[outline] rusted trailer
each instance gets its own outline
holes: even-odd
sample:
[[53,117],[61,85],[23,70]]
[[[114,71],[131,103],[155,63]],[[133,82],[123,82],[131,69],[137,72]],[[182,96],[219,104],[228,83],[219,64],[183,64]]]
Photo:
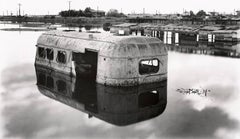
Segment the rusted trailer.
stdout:
[[158,82],[167,79],[167,48],[159,39],[151,37],[137,36],[119,36],[107,33],[84,33],[74,32],[54,31],[42,33],[37,42],[37,50],[36,54],[35,65],[44,66],[57,71],[76,76],[95,79],[97,83],[106,85],[119,86],[131,86],[148,83]]

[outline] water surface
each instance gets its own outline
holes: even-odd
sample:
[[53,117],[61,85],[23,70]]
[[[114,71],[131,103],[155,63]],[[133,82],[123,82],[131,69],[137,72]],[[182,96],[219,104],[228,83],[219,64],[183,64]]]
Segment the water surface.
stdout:
[[[170,139],[174,138],[181,139],[185,138],[208,139],[236,139],[240,138],[240,112],[238,109],[240,102],[240,60],[233,58],[194,54],[189,54],[174,52],[169,52],[167,95],[167,105],[165,111],[157,117],[147,120],[126,126],[117,126],[94,117],[90,118],[88,114],[41,94],[36,84],[37,82],[34,64],[35,50],[35,46],[38,36],[43,32],[18,32],[0,31],[0,46],[3,48],[0,52],[0,83],[1,81],[0,89],[1,93],[0,102],[0,108],[1,112],[0,117],[0,138],[91,138],[156,138]],[[209,89],[207,96],[194,93],[180,93],[177,89]],[[18,25],[8,25],[0,24],[0,28]]]

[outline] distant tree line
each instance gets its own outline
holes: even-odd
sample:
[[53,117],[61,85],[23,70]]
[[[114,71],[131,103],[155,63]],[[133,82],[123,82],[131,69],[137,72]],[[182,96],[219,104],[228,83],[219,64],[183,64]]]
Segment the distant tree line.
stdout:
[[190,15],[188,15],[192,18],[201,18],[207,16],[207,13],[203,10],[199,10],[201,11],[198,11],[195,15],[193,11],[190,11]]
[[127,16],[122,13],[119,13],[118,10],[114,9],[110,9],[107,13],[106,16],[109,17],[125,17]]
[[203,10],[199,10],[195,15],[193,11],[191,11],[189,12],[189,16],[188,17],[192,19],[203,19],[207,16],[210,16],[211,18],[220,19],[225,17],[227,17],[223,15],[216,12],[210,12],[210,14],[208,14]]
[[199,10],[201,11],[198,11],[195,15],[193,11],[190,11],[190,17],[203,17],[207,16],[207,13],[203,10]]
[[59,15],[63,17],[93,17],[93,12],[91,12],[91,8],[89,7],[87,7],[84,11],[82,10],[68,10],[59,12]]
[[115,9],[111,9],[107,12],[106,16],[104,11],[100,11],[92,9],[89,7],[88,7],[84,10],[67,10],[59,12],[59,15],[63,17],[100,17],[104,16],[111,17],[125,17],[127,16],[122,13],[120,13]]

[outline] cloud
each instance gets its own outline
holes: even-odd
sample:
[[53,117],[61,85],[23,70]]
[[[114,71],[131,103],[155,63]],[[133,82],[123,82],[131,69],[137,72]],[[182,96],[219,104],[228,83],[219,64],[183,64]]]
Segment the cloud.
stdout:
[[[230,130],[235,129],[238,122],[229,118],[227,114],[220,109],[216,107],[205,108],[204,110],[198,111],[192,108],[191,103],[185,100],[180,101],[176,98],[172,97],[166,110],[163,114],[154,119],[124,127],[117,127],[95,118],[88,119],[86,114],[53,100],[43,96],[35,90],[34,97],[25,97],[22,101],[31,101],[28,105],[21,106],[16,104],[5,107],[3,111],[4,116],[6,119],[6,123],[5,127],[7,131],[6,137],[34,138],[38,137],[39,138],[78,138],[76,137],[85,138],[146,138],[151,135],[158,137],[172,138],[177,137],[196,137],[194,138],[203,137],[214,137],[216,131],[220,128],[225,128]],[[98,124],[88,124],[92,122],[96,123]],[[7,95],[16,95],[11,93],[10,93]],[[4,101],[10,101],[9,99]],[[143,130],[145,126],[146,130]]]
[[[225,103],[221,103],[224,97],[220,96],[218,99],[219,105],[213,106],[206,106],[204,109],[200,110],[195,109],[192,105],[193,104],[191,100],[185,99],[184,95],[174,92],[169,87],[168,98],[168,104],[164,113],[156,118],[135,124],[123,127],[114,126],[95,118],[88,119],[86,114],[59,102],[46,97],[39,93],[35,84],[35,76],[34,69],[31,68],[32,65],[28,65],[29,67],[25,69],[26,66],[14,67],[7,70],[9,73],[4,74],[4,78],[2,78],[3,84],[6,89],[6,93],[2,94],[4,106],[1,114],[4,117],[5,123],[4,127],[6,131],[5,138],[84,138],[135,138],[139,139],[150,138],[213,138],[224,133],[231,133],[237,131],[239,123],[238,121],[229,117],[229,113],[220,108]],[[23,69],[22,74],[26,76],[19,75],[17,71],[19,68]],[[226,91],[230,89],[227,87],[217,91]],[[171,83],[171,87],[175,86]]]

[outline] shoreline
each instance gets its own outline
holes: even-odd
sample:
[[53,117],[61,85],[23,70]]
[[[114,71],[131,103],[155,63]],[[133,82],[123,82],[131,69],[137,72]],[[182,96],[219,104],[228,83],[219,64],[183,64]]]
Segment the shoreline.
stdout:
[[3,21],[14,23],[35,23],[54,24],[60,24],[68,27],[72,27],[87,26],[87,25],[92,26],[103,26],[104,24],[108,24],[110,23],[111,25],[120,24],[126,22],[127,22],[127,18],[105,17],[92,17],[94,18],[86,17],[50,17],[52,16],[46,17],[47,16],[39,17],[29,17],[25,16],[21,17],[11,16],[8,16],[4,17],[0,17],[0,21],[5,22]]

